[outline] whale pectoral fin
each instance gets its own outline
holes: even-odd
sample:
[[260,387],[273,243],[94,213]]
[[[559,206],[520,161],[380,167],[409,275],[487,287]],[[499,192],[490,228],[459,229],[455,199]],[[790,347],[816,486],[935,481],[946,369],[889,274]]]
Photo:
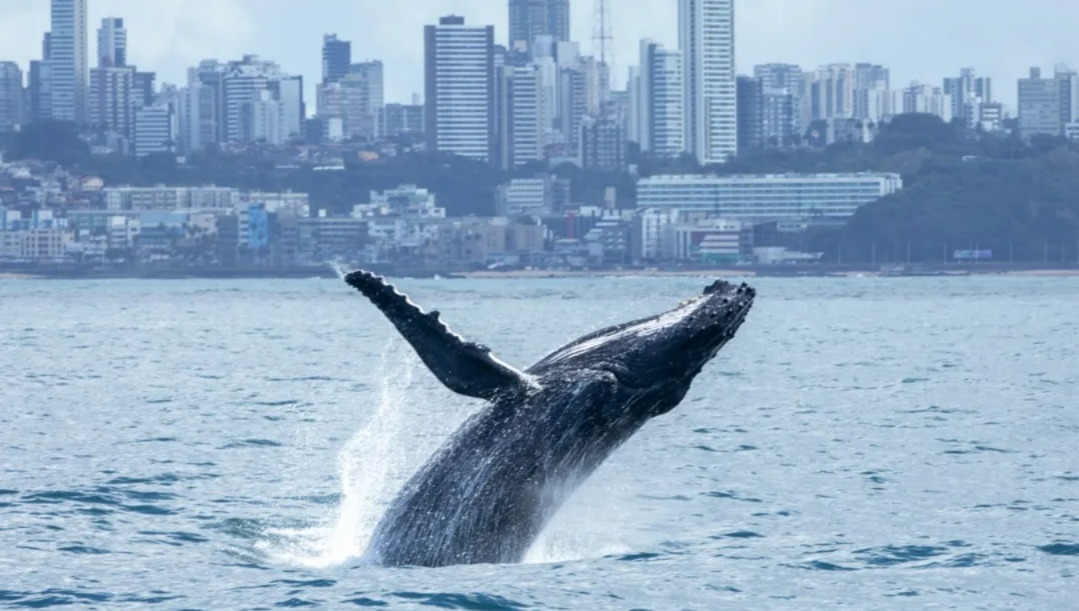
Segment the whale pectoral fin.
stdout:
[[522,373],[493,357],[487,347],[466,340],[451,331],[441,322],[437,311],[426,313],[381,277],[362,269],[346,274],[345,281],[358,290],[377,306],[415,350],[420,358],[438,379],[452,391],[468,396],[490,400],[499,394],[520,389],[528,385]]

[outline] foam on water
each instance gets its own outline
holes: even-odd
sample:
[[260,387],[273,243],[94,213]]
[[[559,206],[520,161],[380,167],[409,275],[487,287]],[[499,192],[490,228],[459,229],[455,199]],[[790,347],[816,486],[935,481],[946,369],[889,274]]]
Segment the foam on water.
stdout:
[[407,448],[410,429],[403,409],[411,386],[416,358],[402,349],[399,342],[394,339],[387,343],[380,361],[379,377],[381,384],[378,403],[371,417],[350,439],[338,454],[338,465],[341,502],[323,524],[307,529],[281,529],[274,533],[281,537],[281,543],[269,544],[268,553],[279,562],[314,568],[323,568],[340,564],[362,555],[380,517],[415,465]]

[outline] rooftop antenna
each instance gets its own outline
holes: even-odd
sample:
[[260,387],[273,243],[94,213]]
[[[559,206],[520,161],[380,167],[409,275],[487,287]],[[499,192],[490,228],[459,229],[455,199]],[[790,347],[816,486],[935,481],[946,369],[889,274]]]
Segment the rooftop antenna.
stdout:
[[613,56],[613,38],[611,24],[611,12],[609,0],[594,0],[593,56],[597,54],[601,67],[601,73],[608,82],[600,84],[605,97],[610,88],[609,79],[612,72]]

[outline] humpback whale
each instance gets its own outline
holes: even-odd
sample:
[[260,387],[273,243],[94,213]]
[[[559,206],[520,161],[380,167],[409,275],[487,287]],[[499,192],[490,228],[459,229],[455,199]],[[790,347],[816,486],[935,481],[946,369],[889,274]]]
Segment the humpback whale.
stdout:
[[520,562],[562,501],[622,443],[652,418],[668,412],[680,403],[703,366],[734,336],[754,302],[755,290],[717,279],[699,295],[666,312],[599,330],[572,341],[521,372],[493,356],[487,347],[468,341],[448,329],[436,311],[425,312],[381,277],[362,269],[348,273],[344,280],[375,304],[410,344],[433,374],[451,391],[486,401],[406,483],[376,526],[364,556],[367,561],[385,566],[441,566],[461,564]]

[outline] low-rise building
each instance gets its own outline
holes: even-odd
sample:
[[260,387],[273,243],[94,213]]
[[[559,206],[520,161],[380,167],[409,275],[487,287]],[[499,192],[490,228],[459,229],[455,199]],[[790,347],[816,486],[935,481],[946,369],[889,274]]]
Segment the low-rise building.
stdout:
[[734,264],[748,262],[753,255],[753,229],[751,224],[736,220],[724,219],[706,219],[693,224],[681,224],[674,227],[673,236],[673,243],[674,258],[678,260],[691,261],[708,264]]
[[864,205],[902,189],[902,179],[898,173],[852,173],[847,174],[791,174],[710,176],[694,175],[665,175],[643,178],[638,181],[638,209],[679,210],[684,214],[703,213],[711,217],[756,222],[780,220],[845,221]]
[[0,260],[5,259],[19,261],[43,263],[55,263],[64,261],[67,255],[68,246],[74,242],[74,233],[67,227],[37,227],[0,232]]
[[547,215],[566,206],[569,196],[568,181],[549,175],[530,178],[516,178],[498,187],[496,198],[496,214],[500,216]]

